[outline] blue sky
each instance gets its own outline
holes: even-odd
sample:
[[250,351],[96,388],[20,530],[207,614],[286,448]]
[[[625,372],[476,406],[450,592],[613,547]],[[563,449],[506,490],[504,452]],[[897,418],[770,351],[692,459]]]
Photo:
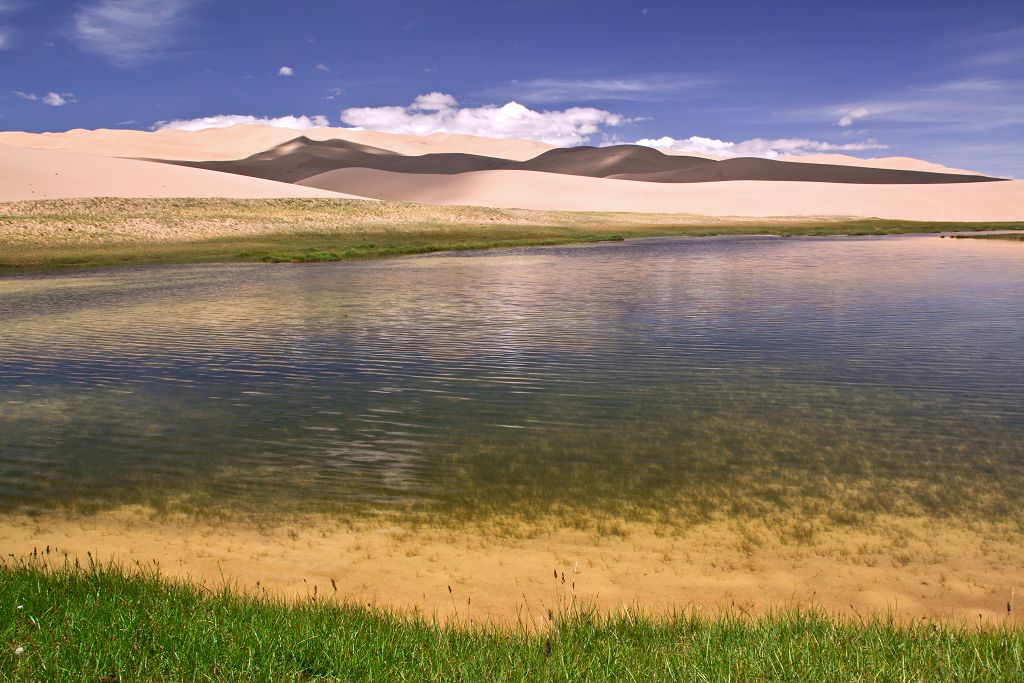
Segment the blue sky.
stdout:
[[906,155],[1002,175],[1024,177],[1024,2],[1013,0],[866,2],[782,2],[574,0],[298,2],[269,4],[228,0],[0,0],[0,129],[54,131],[73,128],[225,125],[230,114],[265,119],[304,117],[275,122],[299,128],[317,122],[408,132],[439,130],[544,139],[559,144],[635,142],[736,155],[762,155],[835,151],[864,156]]

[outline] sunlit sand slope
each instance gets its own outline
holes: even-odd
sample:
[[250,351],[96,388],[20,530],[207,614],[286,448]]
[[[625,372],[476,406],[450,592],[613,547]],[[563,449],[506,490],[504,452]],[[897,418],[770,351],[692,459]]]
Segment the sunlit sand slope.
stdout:
[[453,175],[412,174],[353,168],[331,171],[300,181],[302,185],[384,199],[432,204],[467,205],[546,210],[693,213],[714,216],[848,216],[930,221],[1024,221],[1024,181],[926,185],[865,185],[857,184],[748,181],[672,184],[596,178],[529,171],[483,171]]
[[38,199],[56,199],[80,197],[218,197],[222,198],[351,197],[332,191],[242,176],[158,163],[58,151],[0,146],[0,200],[5,202]]

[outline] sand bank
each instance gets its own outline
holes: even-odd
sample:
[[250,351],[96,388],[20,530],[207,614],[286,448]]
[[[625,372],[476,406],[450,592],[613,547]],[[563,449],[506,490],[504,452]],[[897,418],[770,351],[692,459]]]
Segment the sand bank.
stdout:
[[1017,569],[1024,564],[1024,547],[1019,534],[997,526],[965,526],[924,519],[887,519],[870,529],[837,529],[817,532],[811,540],[784,539],[754,524],[739,525],[724,521],[671,532],[651,526],[615,524],[609,533],[510,523],[493,529],[406,528],[384,522],[354,524],[317,516],[269,526],[159,518],[142,509],[127,509],[86,517],[32,517],[8,514],[0,524],[0,553],[23,556],[50,546],[51,558],[97,558],[125,563],[158,561],[163,573],[220,587],[226,580],[237,588],[299,599],[312,592],[441,617],[503,622],[543,620],[547,611],[572,600],[611,610],[632,606],[655,611],[741,609],[754,614],[777,608],[814,605],[843,614],[891,613],[900,620],[926,617],[969,622],[1017,623],[1017,616],[1007,616],[1006,604],[1021,578]]

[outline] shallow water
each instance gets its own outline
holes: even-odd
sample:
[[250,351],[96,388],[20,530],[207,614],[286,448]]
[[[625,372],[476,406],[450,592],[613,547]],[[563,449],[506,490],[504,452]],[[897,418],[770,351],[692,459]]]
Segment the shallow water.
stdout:
[[883,238],[734,238],[646,240],[586,247],[540,248],[331,264],[156,267],[0,278],[0,509],[98,508],[137,502],[170,509],[254,515],[309,511],[417,510],[461,516],[608,513],[623,517],[769,516],[797,509],[849,523],[877,513],[980,516],[1021,521],[1019,492],[1024,480],[1024,244],[903,235]]

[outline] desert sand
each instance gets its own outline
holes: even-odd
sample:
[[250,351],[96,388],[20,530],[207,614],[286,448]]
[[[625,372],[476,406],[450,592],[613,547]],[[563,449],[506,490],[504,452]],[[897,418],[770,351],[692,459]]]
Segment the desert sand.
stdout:
[[59,151],[0,146],[0,203],[34,199],[59,199],[81,197],[210,197],[233,198],[352,198],[336,192],[243,176],[149,162]]
[[833,164],[887,169],[906,170],[950,174],[965,174],[972,175],[979,172],[946,166],[940,164],[908,157],[880,157],[864,159],[847,155],[835,154],[817,154],[813,155],[782,155],[778,160],[806,163]]
[[303,185],[389,200],[448,205],[466,205],[564,211],[609,211],[699,214],[713,216],[770,217],[794,216],[869,217],[926,221],[1024,221],[1024,181],[938,185],[875,185],[756,181],[668,184],[562,175],[529,171],[484,171],[454,175],[407,174],[354,168],[332,171],[300,181]]
[[[371,198],[439,205],[458,205],[535,210],[697,214],[712,217],[870,217],[930,221],[1024,221],[1024,181],[955,183],[964,172],[912,159],[855,160],[838,154],[803,157],[793,165],[738,159],[723,163],[724,175],[703,170],[695,175],[678,158],[635,147],[620,159],[603,150],[565,152],[536,141],[502,140],[439,133],[422,137],[333,128],[316,128],[300,133],[314,144],[297,142],[298,131],[260,126],[235,126],[227,129],[142,131],[78,130],[52,134],[0,133],[0,202],[85,197],[197,197],[220,198],[323,197]],[[234,173],[216,172],[226,161],[279,155],[280,150],[305,144],[299,156],[255,170],[236,167]],[[808,173],[840,174],[839,182],[728,180],[729,172],[778,174],[778,169],[799,179]],[[941,174],[946,176],[902,176],[901,184],[887,184],[892,172]],[[212,163],[206,168],[193,168],[142,159]],[[352,156],[342,169],[329,157],[339,149]],[[509,162],[524,162],[515,171],[498,168]],[[875,185],[859,180],[865,170],[873,174]],[[920,177],[932,183],[937,177],[943,184],[918,184]]]
[[[343,128],[314,128],[302,131],[254,125],[238,125],[225,128],[214,128],[191,132],[172,129],[149,131],[115,129],[81,130],[51,133],[0,132],[0,145],[53,149],[108,156],[186,160],[224,160],[244,158],[303,135],[314,140],[345,140],[410,155],[444,152],[482,155],[522,161],[530,159],[555,147],[539,141],[498,139],[447,133],[416,136]],[[947,167],[936,163],[904,157],[861,158],[838,154],[820,154],[804,156],[783,155],[780,160],[943,173],[977,174],[973,171]],[[715,159],[725,158],[711,155],[663,150],[670,155],[687,155]]]
[[24,557],[49,547],[52,561],[97,559],[125,564],[158,562],[163,575],[199,581],[214,589],[227,583],[243,591],[263,591],[290,599],[316,594],[440,617],[510,625],[543,626],[549,612],[575,601],[607,611],[629,608],[666,612],[679,608],[710,612],[735,609],[754,614],[778,608],[814,606],[845,615],[890,614],[900,621],[926,617],[968,623],[1018,623],[1018,615],[1007,616],[1005,608],[1016,577],[1007,569],[1024,563],[1024,552],[1014,532],[996,527],[960,527],[941,520],[890,519],[866,529],[831,529],[805,544],[780,543],[768,530],[721,521],[671,533],[646,525],[625,525],[613,534],[558,528],[523,528],[525,535],[421,526],[414,530],[381,522],[354,524],[313,517],[265,527],[156,516],[145,509],[129,508],[85,518],[9,516],[0,521],[0,549]]
[[118,130],[105,129],[93,130],[77,129],[60,133],[0,132],[0,145],[60,150],[107,156],[177,160],[223,160],[244,158],[301,136],[316,140],[344,140],[410,155],[444,152],[482,155],[514,160],[527,160],[554,147],[535,140],[508,140],[447,133],[437,133],[423,137],[343,128],[315,128],[301,131],[257,125],[238,125],[227,128],[207,129],[193,132],[170,129],[156,131]]

